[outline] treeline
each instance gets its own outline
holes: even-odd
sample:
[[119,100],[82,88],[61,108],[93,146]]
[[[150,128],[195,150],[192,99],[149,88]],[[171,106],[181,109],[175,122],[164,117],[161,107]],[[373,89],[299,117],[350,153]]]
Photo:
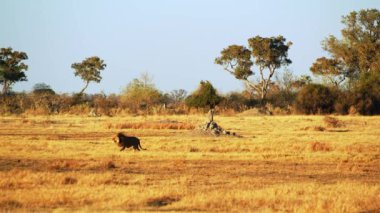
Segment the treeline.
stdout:
[[0,83],[3,87],[0,99],[0,114],[18,114],[25,113],[44,114],[67,113],[74,114],[107,115],[111,116],[122,113],[147,114],[183,114],[211,109],[226,113],[241,112],[248,109],[255,108],[262,113],[271,114],[328,114],[332,113],[341,114],[360,114],[367,115],[380,114],[380,13],[376,8],[352,12],[342,18],[342,22],[345,26],[341,31],[341,39],[331,36],[327,37],[322,43],[329,56],[319,58],[311,65],[310,70],[314,77],[306,76],[295,76],[289,71],[279,72],[280,69],[292,63],[287,53],[293,44],[282,36],[270,37],[256,36],[248,39],[248,45],[230,45],[222,50],[220,56],[215,59],[215,63],[221,66],[234,77],[244,83],[246,89],[242,92],[233,92],[223,95],[218,93],[209,81],[202,81],[196,90],[189,94],[184,90],[180,89],[165,93],[156,88],[148,74],[144,74],[139,78],[132,80],[120,94],[86,94],[85,91],[90,82],[100,83],[101,79],[101,73],[107,66],[98,56],[87,58],[81,62],[72,64],[75,76],[79,76],[85,84],[82,90],[75,94],[56,94],[50,86],[42,83],[36,84],[31,92],[17,93],[11,91],[12,86],[15,82],[28,80],[25,73],[29,67],[23,62],[28,59],[27,54],[23,52],[14,51],[10,48],[2,48],[0,52]]
[[[180,89],[165,93],[158,90],[146,74],[139,78],[132,80],[120,94],[113,94],[107,95],[103,93],[95,94],[57,94],[46,84],[36,84],[31,92],[11,93],[1,96],[0,103],[0,114],[33,114],[37,115],[52,114],[71,114],[97,116],[102,115],[112,116],[119,114],[185,114],[197,112],[204,112],[214,107],[220,113],[236,113],[255,108],[261,113],[268,114],[328,114],[332,113],[341,114],[360,114],[367,115],[380,114],[380,73],[363,75],[355,83],[351,90],[343,90],[336,87],[313,83],[310,78],[305,76],[299,77],[294,76],[291,72],[286,71],[280,75],[277,75],[272,83],[264,105],[258,96],[246,90],[242,92],[233,92],[222,95],[216,92],[210,82],[201,82],[198,89],[189,95],[185,90]],[[211,86],[215,92],[207,92]]]

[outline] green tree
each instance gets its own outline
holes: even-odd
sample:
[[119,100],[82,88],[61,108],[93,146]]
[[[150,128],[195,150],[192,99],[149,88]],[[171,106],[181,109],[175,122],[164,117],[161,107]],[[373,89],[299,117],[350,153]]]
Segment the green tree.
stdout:
[[2,84],[3,85],[2,94],[7,94],[12,84],[19,81],[26,81],[27,79],[25,72],[28,68],[28,66],[21,61],[28,59],[28,55],[24,52],[13,51],[12,48],[1,48],[0,53],[0,84]]
[[81,78],[85,83],[85,85],[83,89],[79,92],[79,96],[81,96],[91,81],[97,82],[98,83],[100,82],[102,78],[100,75],[100,71],[104,70],[106,66],[106,65],[103,60],[96,56],[93,57],[87,58],[80,63],[75,63],[70,66],[75,70],[74,74],[76,75],[74,76],[80,76]]
[[[261,101],[264,102],[271,83],[271,79],[277,70],[283,66],[286,66],[292,62],[288,57],[288,49],[292,44],[291,42],[285,43],[286,39],[282,36],[272,37],[269,38],[257,36],[252,38],[248,39],[249,48],[238,45],[232,45],[226,48],[221,51],[221,56],[215,59],[215,63],[223,66],[225,70],[232,74],[236,78],[245,82],[247,86],[260,96]],[[259,81],[255,82],[249,79],[254,73],[251,69],[253,65],[257,66],[260,77]]]
[[192,94],[187,97],[185,101],[186,105],[190,107],[203,108],[208,108],[210,109],[209,114],[210,112],[210,122],[214,121],[213,120],[214,110],[216,105],[217,105],[221,102],[222,98],[218,94],[216,90],[213,86],[209,81],[201,81],[199,86],[197,90],[195,90]]
[[329,53],[331,57],[330,58],[324,57],[318,58],[313,64],[310,69],[313,74],[322,76],[330,80],[334,85],[338,86],[347,79],[350,80],[356,80],[362,72],[373,72],[380,69],[380,12],[376,9],[368,9],[366,10],[361,10],[358,12],[352,12],[348,15],[342,17],[342,22],[345,26],[341,31],[342,39],[339,39],[331,35],[323,41],[323,49]]

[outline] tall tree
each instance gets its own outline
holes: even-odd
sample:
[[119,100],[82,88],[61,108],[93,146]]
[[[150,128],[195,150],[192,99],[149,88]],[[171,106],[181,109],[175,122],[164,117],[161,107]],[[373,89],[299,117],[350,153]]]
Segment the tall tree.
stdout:
[[211,123],[213,120],[215,106],[219,104],[222,99],[218,94],[216,90],[213,86],[209,81],[201,81],[199,86],[196,91],[194,91],[191,95],[187,97],[185,101],[186,105],[191,106],[189,107],[209,108],[209,119]]
[[[265,101],[273,75],[275,74],[276,70],[291,63],[291,61],[288,57],[288,49],[292,44],[291,42],[285,43],[286,39],[282,36],[270,37],[269,38],[257,36],[252,38],[248,39],[249,48],[238,45],[232,45],[226,48],[221,51],[221,56],[215,59],[215,63],[223,66],[225,70],[232,74],[238,79],[243,81],[260,96],[262,102]],[[255,74],[251,69],[253,65],[257,65],[260,78],[256,83],[248,78]]]
[[27,53],[23,52],[13,51],[12,48],[8,47],[10,48],[1,48],[0,53],[0,84],[2,84],[3,85],[2,94],[7,94],[12,84],[19,81],[26,81],[27,79],[25,72],[28,68],[28,66],[21,61],[28,59]]
[[372,72],[380,72],[380,12],[376,9],[368,9],[366,10],[354,11],[342,18],[342,22],[345,26],[341,31],[342,39],[339,39],[331,35],[323,41],[323,49],[330,53],[330,58],[324,57],[318,58],[313,64],[310,69],[313,74],[322,76],[327,78],[334,84],[338,86],[347,79],[350,80],[358,78],[361,73]]
[[85,86],[84,87],[79,93],[79,95],[82,95],[85,90],[88,86],[91,81],[97,82],[98,83],[100,82],[102,78],[100,75],[100,71],[104,70],[106,66],[106,65],[103,60],[96,56],[88,58],[87,58],[80,63],[75,63],[70,66],[75,70],[74,74],[76,75],[74,76],[80,76],[83,81],[85,82]]

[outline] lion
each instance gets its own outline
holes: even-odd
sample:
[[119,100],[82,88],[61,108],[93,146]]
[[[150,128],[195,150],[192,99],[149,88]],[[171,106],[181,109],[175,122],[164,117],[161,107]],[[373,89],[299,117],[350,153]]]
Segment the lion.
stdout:
[[126,148],[133,147],[133,149],[138,151],[142,150],[146,150],[141,147],[140,140],[136,137],[132,136],[128,136],[120,132],[114,137],[113,136],[113,140],[119,147],[123,147],[119,150],[122,151]]

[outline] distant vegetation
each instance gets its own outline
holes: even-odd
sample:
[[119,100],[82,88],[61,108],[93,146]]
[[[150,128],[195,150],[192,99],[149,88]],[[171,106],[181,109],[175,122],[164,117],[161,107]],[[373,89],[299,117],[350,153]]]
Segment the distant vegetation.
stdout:
[[[26,53],[3,47],[0,51],[0,83],[2,87],[2,93],[0,99],[0,114],[19,114],[23,113],[42,114],[58,114],[67,113],[78,114],[107,115],[111,116],[120,113],[149,114],[182,114],[213,109],[220,113],[231,113],[239,112],[252,108],[259,108],[270,114],[292,114],[296,113],[315,114],[360,114],[367,115],[380,114],[380,12],[376,8],[352,12],[341,19],[344,27],[341,31],[341,39],[331,35],[323,41],[323,49],[327,51],[330,57],[320,57],[311,65],[310,70],[314,77],[307,76],[296,76],[290,71],[279,72],[280,68],[285,67],[293,61],[287,55],[292,42],[287,42],[283,36],[271,37],[256,36],[248,39],[248,47],[237,45],[231,45],[221,51],[220,56],[215,59],[215,63],[220,65],[237,79],[243,81],[246,85],[246,89],[242,92],[234,92],[227,94],[221,94],[217,92],[209,81],[202,81],[200,87],[188,96],[186,90],[180,89],[165,93],[156,88],[151,77],[147,74],[143,74],[140,78],[133,79],[120,94],[84,94],[85,90],[90,82],[100,83],[101,79],[101,72],[105,69],[106,65],[103,60],[96,56],[88,58],[79,63],[72,63],[75,76],[79,76],[86,84],[78,94],[57,94],[50,85],[42,83],[36,84],[31,92],[14,93],[11,86],[18,82],[27,80],[26,72],[29,66],[24,63],[28,58]],[[252,78],[256,72],[256,78]]]

